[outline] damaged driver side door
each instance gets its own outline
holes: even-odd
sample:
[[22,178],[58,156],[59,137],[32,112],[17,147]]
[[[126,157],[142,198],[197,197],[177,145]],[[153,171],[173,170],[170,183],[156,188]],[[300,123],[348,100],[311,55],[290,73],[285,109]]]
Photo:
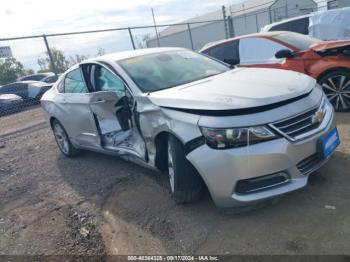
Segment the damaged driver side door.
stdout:
[[146,156],[145,144],[141,135],[137,127],[132,113],[135,105],[132,94],[122,79],[109,69],[99,64],[87,64],[82,66],[83,72],[88,86],[91,91],[88,95],[89,99],[89,107],[94,118],[98,135],[96,138],[103,149],[116,152],[121,155],[127,154],[132,155],[145,160]]

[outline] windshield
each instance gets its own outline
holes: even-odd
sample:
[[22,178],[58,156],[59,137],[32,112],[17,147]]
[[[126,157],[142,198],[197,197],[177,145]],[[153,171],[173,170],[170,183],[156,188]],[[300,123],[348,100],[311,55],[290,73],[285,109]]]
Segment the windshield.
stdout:
[[186,50],[177,50],[179,51],[163,52],[157,53],[125,59],[118,62],[143,92],[152,92],[161,90],[180,85],[198,80],[230,70],[230,68],[219,62],[213,60],[205,56]]
[[304,50],[308,49],[311,45],[317,43],[321,42],[323,41],[306,35],[290,32],[286,33],[283,33],[275,35],[273,37],[288,44],[297,48],[297,49]]

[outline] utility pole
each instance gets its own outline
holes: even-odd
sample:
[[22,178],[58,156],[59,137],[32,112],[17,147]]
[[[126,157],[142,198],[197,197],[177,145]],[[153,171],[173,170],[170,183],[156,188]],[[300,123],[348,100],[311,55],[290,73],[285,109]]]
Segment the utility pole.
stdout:
[[160,43],[157,29],[155,18],[154,11],[152,7],[151,10],[154,24],[155,31],[157,40],[157,44],[159,48],[160,47]]

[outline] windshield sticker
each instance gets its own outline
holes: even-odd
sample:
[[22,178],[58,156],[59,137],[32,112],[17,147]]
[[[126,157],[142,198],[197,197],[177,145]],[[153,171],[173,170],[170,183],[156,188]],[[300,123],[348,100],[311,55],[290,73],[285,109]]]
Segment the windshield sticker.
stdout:
[[142,57],[133,57],[135,58],[130,58],[123,61],[128,64],[140,63],[144,61],[144,58]]

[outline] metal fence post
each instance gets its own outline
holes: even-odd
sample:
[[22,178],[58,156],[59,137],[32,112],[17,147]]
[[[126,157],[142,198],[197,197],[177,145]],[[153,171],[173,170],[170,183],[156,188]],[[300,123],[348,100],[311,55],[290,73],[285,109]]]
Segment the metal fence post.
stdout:
[[288,12],[288,4],[286,0],[285,11],[285,19],[289,17]]
[[229,35],[231,38],[235,36],[234,30],[233,19],[231,16],[228,16],[227,21],[228,21]]
[[189,31],[189,37],[191,45],[192,50],[194,50],[194,47],[192,35],[190,25],[191,24],[187,23],[188,33]]
[[151,8],[152,15],[154,24],[154,27],[156,35],[157,43],[158,47],[160,47],[160,42],[158,33],[157,29],[157,25],[156,24],[154,12],[153,8]]
[[135,50],[136,49],[133,37],[131,30],[131,29],[129,26],[128,29],[129,34],[133,49]]
[[228,28],[227,22],[226,9],[224,5],[222,6],[222,10],[224,22],[225,31],[226,39],[229,37]]
[[53,58],[49,45],[47,39],[46,35],[44,33],[43,37],[47,51],[50,61],[51,67],[55,75],[57,75],[57,72],[55,64]]

